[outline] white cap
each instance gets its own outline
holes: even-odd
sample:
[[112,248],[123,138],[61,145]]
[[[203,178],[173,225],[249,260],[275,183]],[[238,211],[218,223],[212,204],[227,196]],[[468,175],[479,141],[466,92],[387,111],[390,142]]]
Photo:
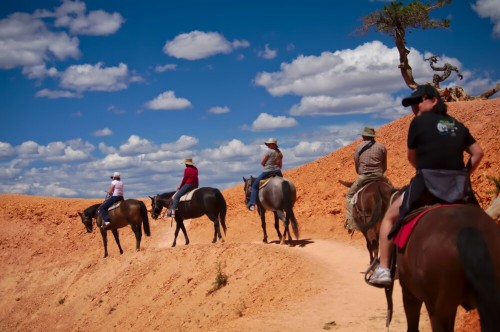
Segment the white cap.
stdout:
[[118,172],[114,172],[112,178],[119,178],[120,177],[120,173]]
[[276,144],[277,146],[277,139],[273,138],[269,138],[265,143],[266,144]]

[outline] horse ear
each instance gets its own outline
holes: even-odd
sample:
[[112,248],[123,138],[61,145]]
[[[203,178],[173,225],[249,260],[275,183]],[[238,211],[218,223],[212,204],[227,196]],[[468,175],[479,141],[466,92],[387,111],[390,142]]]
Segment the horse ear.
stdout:
[[148,195],[149,198],[153,200],[154,198]]
[[77,212],[80,216],[81,217],[82,217],[82,213],[78,211]]
[[243,180],[245,183],[247,179],[244,177],[243,176]]

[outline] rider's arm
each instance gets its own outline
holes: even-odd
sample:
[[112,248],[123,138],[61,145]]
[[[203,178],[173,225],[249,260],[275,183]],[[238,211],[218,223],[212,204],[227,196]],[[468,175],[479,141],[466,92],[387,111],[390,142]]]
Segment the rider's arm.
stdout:
[[267,154],[263,155],[263,156],[261,160],[261,165],[264,167],[267,161],[268,157],[268,155]]
[[479,144],[476,142],[466,148],[467,154],[468,152],[471,156],[468,163],[467,162],[467,167],[469,175],[472,174],[479,164],[484,155],[484,153],[482,149]]
[[413,167],[416,168],[416,150],[414,149],[408,149],[407,154],[407,156],[408,160]]
[[108,191],[108,195],[111,196],[112,196],[115,188],[116,187],[112,184],[111,184],[109,189]]

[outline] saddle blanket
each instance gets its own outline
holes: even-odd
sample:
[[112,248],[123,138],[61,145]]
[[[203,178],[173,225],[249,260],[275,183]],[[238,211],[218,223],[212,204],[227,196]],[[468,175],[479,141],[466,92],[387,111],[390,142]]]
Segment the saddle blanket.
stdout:
[[449,204],[444,205],[440,204],[437,204],[414,213],[409,215],[408,222],[404,221],[406,222],[401,227],[398,232],[395,236],[393,241],[399,249],[404,249],[413,230],[417,224],[426,213],[435,209],[443,207],[453,205]]
[[123,201],[119,201],[113,204],[108,208],[108,212],[114,209],[118,208]]
[[193,195],[199,188],[195,188],[195,189],[190,191],[184,195],[182,196],[181,197],[179,201],[189,201],[191,200]]
[[[275,177],[280,177],[278,176],[272,176],[268,178],[266,178],[264,179],[259,182],[259,189],[261,189],[267,185],[269,181]],[[283,177],[281,178],[286,181],[290,181],[287,178]]]

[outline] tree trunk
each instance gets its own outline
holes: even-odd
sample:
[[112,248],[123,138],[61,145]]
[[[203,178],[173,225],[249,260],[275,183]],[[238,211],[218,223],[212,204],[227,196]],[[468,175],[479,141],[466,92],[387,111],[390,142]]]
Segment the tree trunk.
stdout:
[[404,34],[405,35],[404,29],[397,29],[396,33],[394,37],[395,41],[400,57],[400,63],[398,67],[400,68],[402,76],[405,82],[410,89],[414,90],[418,85],[414,80],[411,67],[408,60],[408,55],[410,52],[405,46]]

